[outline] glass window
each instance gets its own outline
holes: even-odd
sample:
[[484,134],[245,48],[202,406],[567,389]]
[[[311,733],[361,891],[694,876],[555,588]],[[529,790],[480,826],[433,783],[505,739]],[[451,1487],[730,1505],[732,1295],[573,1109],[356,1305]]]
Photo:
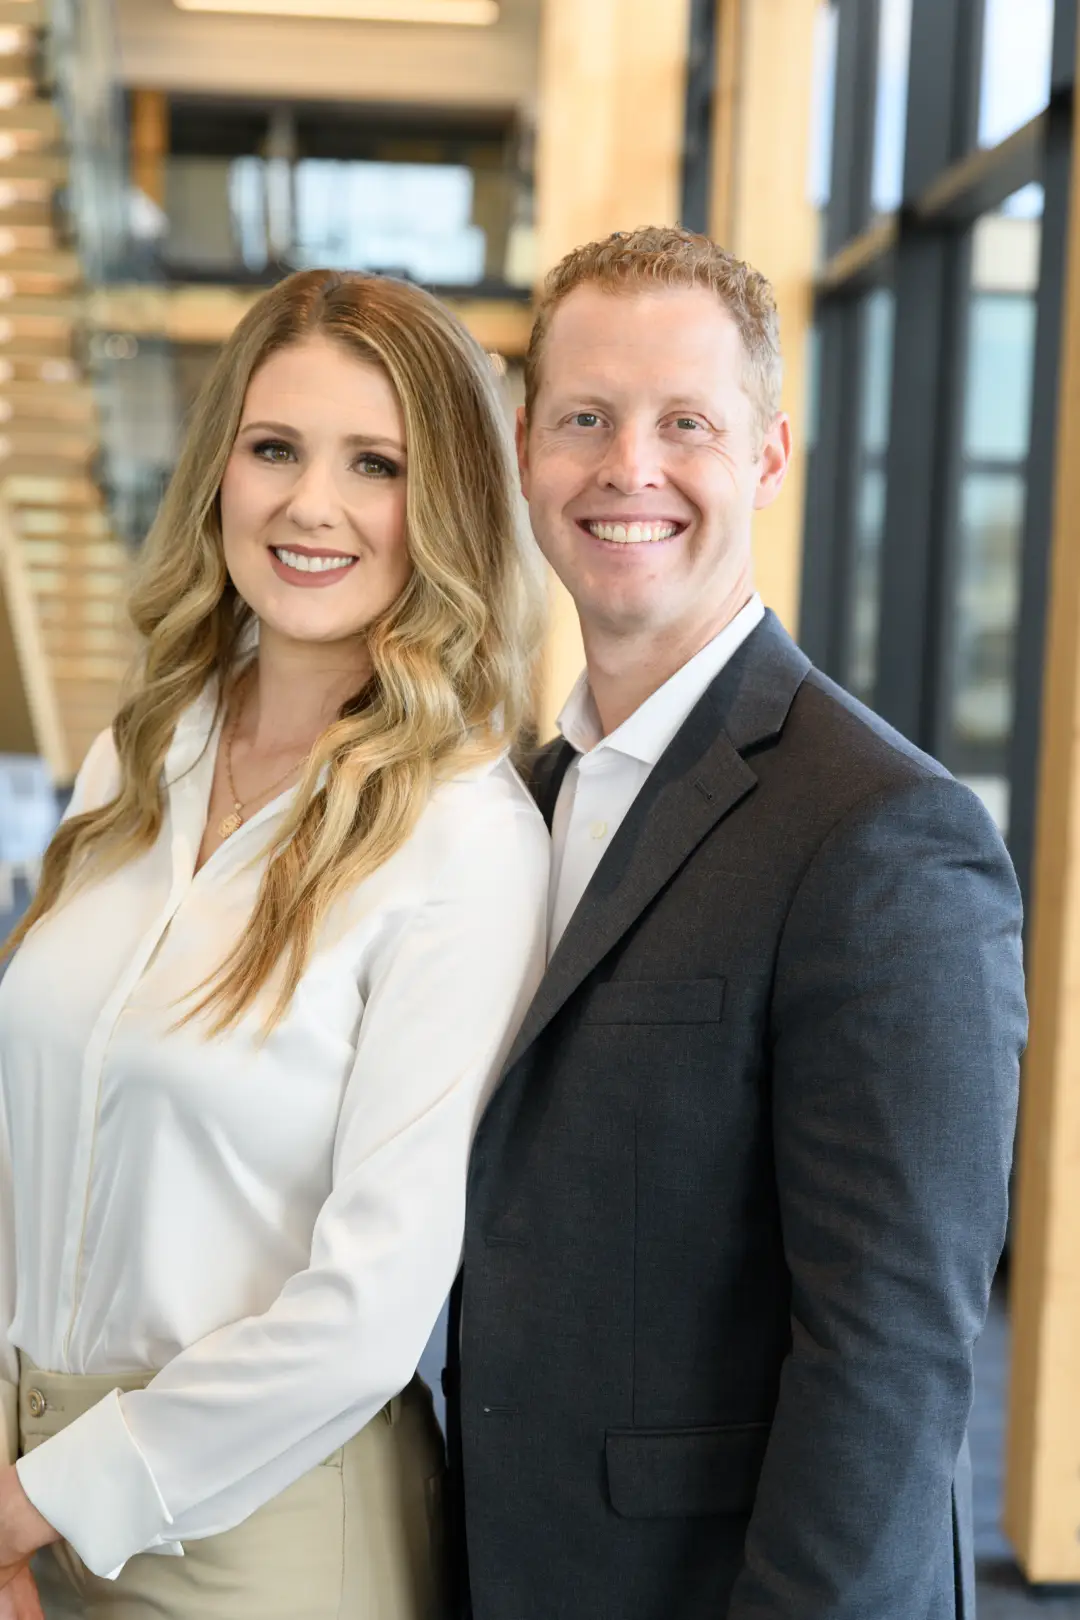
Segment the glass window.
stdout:
[[984,799],[1003,832],[1007,832],[1010,792],[1008,761],[1013,726],[1015,637],[1019,613],[1037,313],[1036,299],[1041,221],[1031,191],[980,220],[974,228],[967,324],[967,356],[950,621],[948,626],[944,732],[940,746],[945,764],[966,778]]
[[996,145],[1040,113],[1048,102],[1050,86],[1054,8],[1054,0],[985,0],[984,37],[978,144],[985,147]]
[[1032,182],[1013,193],[1001,206],[1001,215],[1008,217],[1030,219],[1038,219],[1043,216],[1045,208],[1045,190],[1040,182]]
[[805,412],[804,434],[807,451],[811,454],[817,445],[820,413],[821,373],[822,357],[822,338],[820,326],[814,323],[807,333]]
[[862,447],[867,454],[884,454],[888,445],[895,297],[891,290],[879,289],[867,297],[864,316],[863,344]]
[[824,210],[830,198],[833,137],[835,110],[838,13],[835,3],[819,3],[815,17],[811,125],[808,160],[808,187],[810,199],[815,208]]
[[860,413],[858,429],[859,465],[851,565],[847,684],[857,697],[871,704],[876,682],[881,586],[881,561],[886,499],[886,459],[890,425],[895,296],[890,289],[878,289],[866,297],[861,310],[861,352]]
[[293,256],[298,264],[396,271],[428,284],[467,285],[481,281],[484,271],[485,233],[471,223],[474,183],[473,172],[465,166],[321,160],[315,159],[296,164],[296,238]]
[[848,685],[853,694],[868,703],[872,703],[876,680],[881,598],[880,585],[881,563],[885,513],[886,477],[883,467],[869,466],[862,471],[857,497],[852,584],[852,603]]
[[872,207],[875,212],[889,212],[898,207],[902,197],[912,10],[912,0],[881,0],[875,122],[875,140],[872,182]]
[[1031,409],[1036,312],[1035,300],[1029,296],[979,293],[972,297],[970,309],[964,438],[965,455],[977,460],[1021,460],[1027,455]]
[[960,503],[958,577],[951,699],[954,746],[963,751],[990,748],[1004,752],[1011,733],[1013,705],[1013,669],[1015,630],[1018,615],[1019,561],[1023,532],[1026,484],[1022,472],[969,473],[963,480]]

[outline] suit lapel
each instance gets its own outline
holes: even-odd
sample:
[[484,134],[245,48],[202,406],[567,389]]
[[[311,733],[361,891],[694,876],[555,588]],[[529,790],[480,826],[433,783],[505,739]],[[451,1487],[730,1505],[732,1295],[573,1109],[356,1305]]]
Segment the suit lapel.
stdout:
[[[780,732],[796,691],[811,666],[770,613],[704,694],[647,779],[608,849],[559,943],[513,1047],[507,1068],[519,1060],[581,983],[618,942],[707,834],[752,791],[758,779],[743,754]],[[534,777],[536,796],[549,822],[561,782],[574,751],[565,742],[545,752],[546,775]]]

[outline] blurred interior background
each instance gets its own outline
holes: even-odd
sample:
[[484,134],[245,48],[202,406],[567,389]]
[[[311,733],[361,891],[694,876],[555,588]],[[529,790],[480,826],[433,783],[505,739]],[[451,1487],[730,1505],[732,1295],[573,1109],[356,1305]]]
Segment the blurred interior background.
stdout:
[[[1007,837],[1025,895],[1033,1035],[1027,1063],[1014,1230],[981,1358],[974,1426],[982,1599],[993,1615],[1026,1608],[1080,1617],[1080,484],[1080,161],[1074,112],[1077,0],[0,0],[0,929],[25,905],[42,851],[89,741],[110,719],[130,648],[123,607],[128,572],[168,479],[190,405],[219,345],[257,292],[296,267],[330,265],[406,275],[447,298],[493,356],[511,410],[519,398],[533,292],[546,269],[574,243],[641,223],[677,221],[712,234],[767,273],[779,292],[797,456],[784,499],[758,522],[758,572],[764,595],[816,662],[974,787]],[[538,718],[547,732],[579,667],[580,646],[570,606],[556,585]]]

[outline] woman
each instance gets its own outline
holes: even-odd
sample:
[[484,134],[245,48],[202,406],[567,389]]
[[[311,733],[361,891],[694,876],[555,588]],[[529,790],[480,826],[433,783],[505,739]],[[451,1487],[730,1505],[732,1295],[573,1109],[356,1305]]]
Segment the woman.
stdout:
[[[442,1451],[427,1392],[412,1376],[458,1264],[469,1140],[542,966],[548,863],[547,832],[506,757],[527,703],[535,629],[530,564],[516,537],[514,477],[488,357],[432,297],[389,280],[313,272],[294,276],[259,300],[226,346],[207,384],[148,549],[132,612],[144,644],[138,675],[111,731],[91,748],[0,991],[2,1360],[9,1432],[23,1454],[0,1478],[0,1579],[44,1546],[34,1563],[47,1616],[423,1620],[440,1612],[437,1515]],[[0,1596],[7,1617],[36,1613],[32,1575],[23,1567]]]

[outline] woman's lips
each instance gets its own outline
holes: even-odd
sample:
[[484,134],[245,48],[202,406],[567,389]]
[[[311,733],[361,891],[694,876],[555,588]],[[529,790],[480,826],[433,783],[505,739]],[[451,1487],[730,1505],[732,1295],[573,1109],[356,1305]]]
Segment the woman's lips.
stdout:
[[305,548],[271,547],[270,552],[271,564],[277,575],[288,583],[303,588],[320,588],[336,584],[350,572],[358,559],[341,553],[312,551]]

